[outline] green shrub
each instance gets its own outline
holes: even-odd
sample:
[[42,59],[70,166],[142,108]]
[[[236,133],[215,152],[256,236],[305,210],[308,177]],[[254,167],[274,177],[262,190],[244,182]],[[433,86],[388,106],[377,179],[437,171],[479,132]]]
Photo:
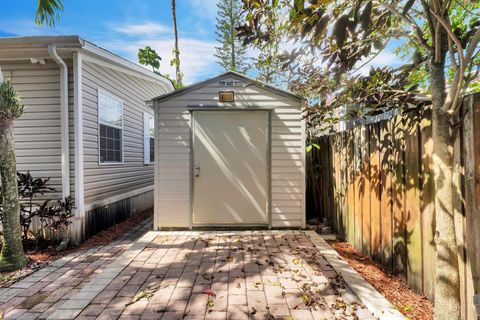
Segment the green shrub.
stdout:
[[[71,223],[72,211],[73,207],[71,197],[67,197],[62,201],[58,199],[54,205],[51,200],[36,201],[37,195],[44,195],[47,193],[55,192],[54,188],[48,186],[49,178],[34,178],[28,170],[26,173],[17,172],[17,179],[20,202],[20,222],[22,230],[22,235],[24,240],[28,239],[29,235],[36,237],[45,230],[56,232],[68,227]],[[35,231],[35,235],[30,228],[35,218],[40,222],[40,229]],[[2,222],[3,216],[2,196],[0,192],[0,223]]]

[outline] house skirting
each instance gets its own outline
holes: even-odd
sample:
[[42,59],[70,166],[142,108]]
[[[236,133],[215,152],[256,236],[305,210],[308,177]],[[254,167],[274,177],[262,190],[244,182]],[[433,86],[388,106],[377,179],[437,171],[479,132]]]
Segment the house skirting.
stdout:
[[84,218],[84,222],[82,227],[83,231],[82,233],[83,237],[82,242],[98,233],[111,227],[141,212],[153,207],[153,190],[148,191],[101,206],[93,208],[85,212]]

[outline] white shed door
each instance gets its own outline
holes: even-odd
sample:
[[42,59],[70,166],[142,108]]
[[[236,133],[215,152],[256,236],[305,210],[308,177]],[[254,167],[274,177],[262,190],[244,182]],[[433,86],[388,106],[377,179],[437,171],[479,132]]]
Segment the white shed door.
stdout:
[[194,136],[193,144],[194,152],[194,170],[193,225],[200,225],[264,224],[268,224],[267,209],[268,198],[267,167],[268,127],[268,113],[264,111],[195,111],[193,116]]

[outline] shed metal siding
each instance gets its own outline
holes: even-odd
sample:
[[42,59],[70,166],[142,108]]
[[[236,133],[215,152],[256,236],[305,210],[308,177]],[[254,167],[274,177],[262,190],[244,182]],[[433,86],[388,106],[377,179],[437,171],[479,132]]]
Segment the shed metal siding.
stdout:
[[[284,95],[278,94],[255,85],[246,85],[244,80],[242,86],[229,87],[221,86],[216,82],[183,94],[161,101],[155,101],[156,141],[156,199],[155,208],[156,216],[155,227],[185,227],[189,225],[191,180],[190,175],[191,158],[190,151],[190,117],[189,106],[230,106],[218,102],[218,91],[235,90],[235,107],[272,108],[271,129],[271,199],[272,227],[301,227],[304,217],[303,201],[304,193],[302,182],[304,173],[302,157],[302,136],[301,105],[300,101]],[[235,75],[224,79],[236,79]],[[216,195],[212,195],[213,202]]]
[[[84,174],[85,204],[87,205],[103,199],[153,185],[153,175],[154,169],[153,165],[144,165],[143,138],[143,127],[144,111],[153,114],[153,110],[146,105],[146,101],[167,91],[162,84],[136,77],[84,60],[82,69],[83,75],[83,90],[84,156]],[[105,90],[123,100],[124,130],[124,164],[99,165],[98,146],[98,88]]]
[[49,186],[55,188],[56,192],[48,193],[47,197],[53,199],[60,199],[62,190],[61,159],[60,97],[59,68],[57,64],[51,60],[46,60],[46,65],[35,64],[25,61],[0,62],[4,77],[11,80],[25,107],[23,115],[14,121],[14,127],[17,164],[17,171],[29,171],[35,177],[50,177]]

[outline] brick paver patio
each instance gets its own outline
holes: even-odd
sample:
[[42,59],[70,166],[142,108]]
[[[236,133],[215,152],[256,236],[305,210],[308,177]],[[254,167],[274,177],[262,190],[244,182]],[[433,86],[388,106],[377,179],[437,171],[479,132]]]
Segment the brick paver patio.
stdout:
[[371,314],[345,285],[342,277],[335,272],[315,247],[307,235],[300,231],[187,232],[148,232],[151,223],[145,223],[110,244],[67,256],[40,270],[9,288],[0,289],[0,310],[7,319],[222,319],[374,319]]

